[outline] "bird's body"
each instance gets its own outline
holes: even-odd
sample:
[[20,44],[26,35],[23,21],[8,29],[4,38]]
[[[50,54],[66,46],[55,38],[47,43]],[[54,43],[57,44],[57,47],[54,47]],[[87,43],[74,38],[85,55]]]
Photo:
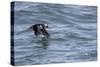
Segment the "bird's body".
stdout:
[[50,35],[48,33],[46,29],[47,28],[49,27],[45,24],[36,24],[30,27],[30,30],[31,28],[34,32],[34,33],[36,36],[43,35],[47,37]]

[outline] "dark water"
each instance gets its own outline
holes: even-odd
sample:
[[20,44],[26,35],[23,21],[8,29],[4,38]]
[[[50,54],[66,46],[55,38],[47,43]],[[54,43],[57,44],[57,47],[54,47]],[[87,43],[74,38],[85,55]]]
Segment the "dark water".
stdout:
[[[55,63],[70,62],[89,61],[96,61],[97,59],[97,46],[96,41],[97,33],[96,35],[97,29],[97,7],[95,6],[88,6],[78,5],[74,5],[48,4],[39,3],[23,2],[15,2],[15,14],[14,19],[15,17],[14,23],[15,21],[14,32],[14,52],[15,50],[14,57],[15,55],[14,59],[15,65],[21,65],[40,64],[44,64]],[[50,37],[49,38],[43,37],[36,37],[32,31],[28,31],[21,33],[19,33],[27,29],[31,26],[39,23],[44,23],[48,24],[49,28],[47,29],[50,35]]]

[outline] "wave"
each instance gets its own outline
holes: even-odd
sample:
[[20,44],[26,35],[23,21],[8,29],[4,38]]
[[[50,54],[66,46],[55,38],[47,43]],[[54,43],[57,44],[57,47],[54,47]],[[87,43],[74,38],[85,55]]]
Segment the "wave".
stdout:
[[[95,60],[96,56],[96,39],[97,35],[96,34],[97,30],[96,26],[97,22],[97,7],[93,6],[82,6],[72,5],[68,5],[62,4],[64,5],[57,4],[31,3],[30,2],[28,3],[16,2],[15,7],[15,12],[14,19],[15,17],[14,32],[14,37],[15,59],[16,65],[27,64],[30,62],[30,64],[43,63],[50,63],[59,61],[63,62],[62,59],[66,62],[78,61],[83,60]],[[26,30],[31,26],[35,24],[39,24],[42,23],[48,24],[48,28],[47,30],[50,35],[50,38],[46,39],[41,37],[36,37],[32,31],[24,31]],[[42,61],[44,62],[39,62]]]

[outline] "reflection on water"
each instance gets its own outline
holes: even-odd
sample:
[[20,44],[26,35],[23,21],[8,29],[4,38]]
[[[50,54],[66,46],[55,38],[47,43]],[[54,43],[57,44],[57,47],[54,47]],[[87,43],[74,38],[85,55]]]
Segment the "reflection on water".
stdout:
[[[45,3],[47,4],[41,3],[21,2],[15,2],[15,6],[14,25],[14,45],[11,46],[15,46],[14,47],[12,51],[14,51],[14,56],[12,56],[14,59],[15,65],[21,65],[40,64],[44,64],[55,63],[70,62],[89,61],[96,61],[97,59],[97,45],[96,41],[97,37],[97,7],[95,6],[76,5],[57,4],[55,4]],[[45,37],[36,37],[32,31],[26,31],[29,27],[35,24],[42,24],[48,24],[48,26],[49,26],[47,30],[50,35],[51,36],[47,38]]]
[[[37,47],[36,45],[37,48],[39,44],[40,46],[40,48],[47,49],[49,44],[49,40],[48,42],[49,38],[47,37],[41,37],[39,41],[38,39],[36,43],[37,43]],[[32,40],[33,42],[33,46],[34,44],[34,39]]]

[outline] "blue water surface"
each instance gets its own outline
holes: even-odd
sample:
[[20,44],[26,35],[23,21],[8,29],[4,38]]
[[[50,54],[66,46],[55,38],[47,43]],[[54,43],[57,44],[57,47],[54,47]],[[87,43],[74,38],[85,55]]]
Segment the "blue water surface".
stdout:
[[[97,59],[97,32],[97,8],[96,6],[78,5],[60,4],[41,3],[23,2],[15,2],[15,6],[14,10],[15,15],[14,16],[14,59],[15,65],[25,65],[38,64],[42,64],[59,63],[72,62],[91,61],[96,61]],[[32,31],[23,31],[26,30],[31,26],[35,24],[42,24],[48,24],[49,28],[47,30],[50,35],[50,37],[49,38],[43,37],[36,37]]]

